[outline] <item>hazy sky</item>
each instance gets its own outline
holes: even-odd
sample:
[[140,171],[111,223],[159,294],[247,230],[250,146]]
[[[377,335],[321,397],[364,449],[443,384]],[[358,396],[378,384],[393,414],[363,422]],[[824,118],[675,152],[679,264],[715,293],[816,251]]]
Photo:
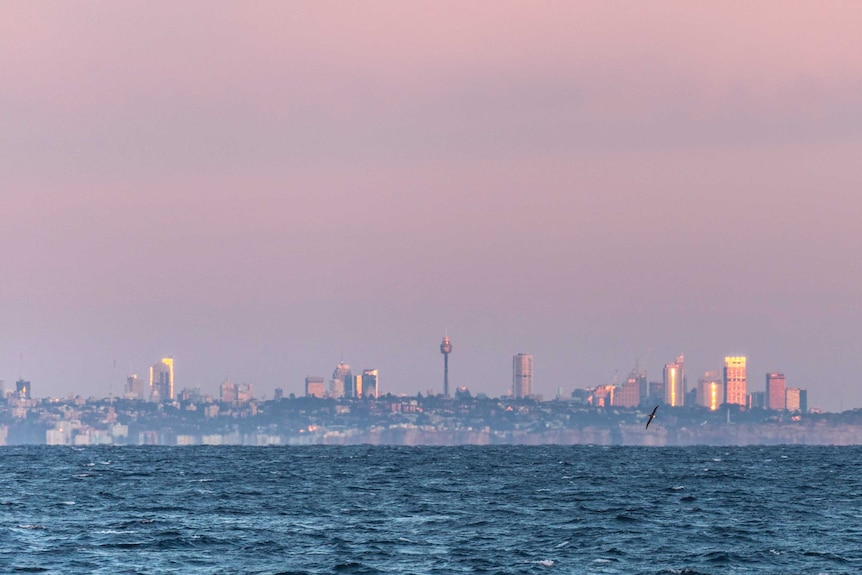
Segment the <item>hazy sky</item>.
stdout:
[[533,353],[536,391],[547,397],[624,378],[638,358],[652,380],[660,380],[663,365],[684,352],[690,387],[727,355],[748,355],[749,391],[762,391],[767,370],[784,370],[789,386],[809,389],[809,403],[832,411],[862,406],[862,7],[860,2],[180,2],[27,2],[0,2],[0,273],[0,380],[30,379],[35,396],[120,394],[128,372],[143,373],[162,356],[175,356],[177,388],[198,386],[212,394],[224,378],[254,384],[256,395],[271,397],[276,386],[300,395],[305,375],[330,376],[341,357],[356,370],[379,368],[383,393],[442,392],[441,337],[451,336],[450,382],[496,396],[510,388],[512,354]]

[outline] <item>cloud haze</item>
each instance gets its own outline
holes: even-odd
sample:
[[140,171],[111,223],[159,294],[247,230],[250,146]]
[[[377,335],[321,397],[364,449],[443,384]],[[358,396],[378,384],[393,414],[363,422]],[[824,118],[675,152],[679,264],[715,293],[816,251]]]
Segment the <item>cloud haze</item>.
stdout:
[[0,192],[4,240],[0,245],[0,379],[30,378],[36,395],[119,393],[128,369],[141,373],[164,354],[176,357],[178,387],[199,386],[213,394],[224,377],[252,382],[260,395],[278,387],[299,394],[306,374],[329,376],[341,356],[355,368],[379,367],[383,391],[413,394],[443,387],[438,342],[447,328],[455,348],[450,360],[451,383],[498,396],[509,388],[513,353],[534,353],[537,390],[547,397],[622,377],[640,357],[653,380],[678,353],[685,353],[690,387],[704,370],[719,368],[725,354],[749,356],[749,390],[762,390],[766,370],[785,370],[789,386],[807,387],[811,404],[834,410],[862,405],[855,375],[861,371],[860,319],[862,188],[862,7],[855,3],[515,2],[300,2],[72,3],[6,2],[0,8]]

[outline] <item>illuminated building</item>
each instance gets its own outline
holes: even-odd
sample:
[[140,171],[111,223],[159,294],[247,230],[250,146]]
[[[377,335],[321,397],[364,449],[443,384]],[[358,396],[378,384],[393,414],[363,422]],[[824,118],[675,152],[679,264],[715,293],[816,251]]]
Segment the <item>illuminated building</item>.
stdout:
[[150,380],[149,382],[152,401],[158,402],[164,400],[170,400],[174,399],[174,361],[172,357],[164,358],[158,363],[154,365],[150,368]]
[[717,410],[719,406],[724,403],[724,385],[719,371],[708,371],[698,380],[697,399],[697,403],[701,406],[705,407],[713,411]]
[[784,410],[786,407],[786,388],[785,375],[782,373],[775,372],[766,374],[766,408],[772,410]]
[[28,400],[31,399],[31,385],[30,381],[20,379],[16,381],[16,392],[18,399],[24,399]]
[[666,364],[664,368],[664,375],[663,379],[664,385],[664,403],[669,406],[676,407],[683,406],[685,393],[684,366],[684,356],[680,355],[673,363]]
[[533,359],[532,355],[520,353],[513,357],[513,374],[512,395],[516,398],[526,398],[532,395],[533,391]]
[[612,385],[600,385],[594,389],[589,399],[589,403],[594,407],[609,407],[615,404],[615,394],[616,386]]
[[314,397],[323,398],[325,395],[325,386],[323,377],[311,376],[307,376],[305,379],[305,397]]
[[619,387],[614,395],[614,400],[613,405],[624,407],[637,407],[646,393],[646,372],[638,370],[637,366],[629,375],[623,385]]
[[745,407],[747,403],[746,374],[746,357],[742,356],[729,356],[725,357],[724,378],[724,388],[725,402],[728,404],[733,404]]
[[362,376],[362,397],[371,398],[377,398],[379,391],[378,387],[379,383],[379,375],[377,369],[364,369]]
[[351,398],[356,397],[356,392],[353,378],[350,366],[341,361],[334,371],[331,386],[332,392],[332,396],[336,398],[345,397]]
[[808,409],[807,402],[807,390],[798,388],[786,388],[786,408],[788,411],[806,413]]

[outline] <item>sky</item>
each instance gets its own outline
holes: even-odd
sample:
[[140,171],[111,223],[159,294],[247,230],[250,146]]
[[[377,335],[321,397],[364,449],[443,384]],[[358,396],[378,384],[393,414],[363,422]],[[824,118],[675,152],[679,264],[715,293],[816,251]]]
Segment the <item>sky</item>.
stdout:
[[500,397],[511,388],[513,354],[534,355],[534,391],[547,397],[624,379],[636,362],[658,381],[664,364],[684,353],[689,387],[707,370],[721,369],[725,355],[748,357],[748,391],[764,391],[766,372],[783,371],[790,387],[808,388],[809,405],[833,411],[862,407],[862,41],[862,2],[389,2],[40,2],[11,0],[0,7],[0,380],[29,379],[36,397],[120,395],[128,373],[144,374],[163,356],[174,356],[176,386],[216,394],[223,379],[253,384],[256,396],[271,397],[276,387],[301,396],[307,374],[329,378],[340,359],[357,371],[377,367],[383,394],[442,393],[441,337],[451,337],[450,386]]

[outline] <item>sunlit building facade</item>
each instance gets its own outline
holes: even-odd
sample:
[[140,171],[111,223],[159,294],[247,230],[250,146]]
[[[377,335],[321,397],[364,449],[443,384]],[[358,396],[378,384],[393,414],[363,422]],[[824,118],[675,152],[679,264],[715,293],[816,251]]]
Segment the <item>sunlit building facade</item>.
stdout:
[[622,386],[618,387],[614,396],[614,405],[622,407],[637,407],[646,395],[646,372],[641,371],[636,368],[628,376]]
[[28,400],[31,399],[31,385],[30,381],[20,379],[16,381],[16,393],[18,399],[24,399]]
[[589,404],[595,407],[609,407],[615,404],[615,398],[616,386],[612,385],[600,385],[593,390],[593,392],[589,398]]
[[334,370],[331,385],[331,397],[336,398],[346,397],[351,398],[356,397],[354,379],[349,365],[341,361]]
[[366,398],[375,398],[379,397],[379,374],[377,369],[364,369],[362,376],[362,396]]
[[798,388],[786,388],[786,410],[793,412],[807,413],[808,409],[807,402],[807,390]]
[[684,356],[680,355],[673,363],[666,364],[664,368],[664,403],[669,406],[678,407],[684,405],[685,388],[684,369]]
[[305,379],[305,397],[316,397],[321,398],[325,397],[325,385],[323,377],[311,376],[307,376]]
[[530,397],[533,393],[533,355],[520,353],[513,357],[513,372],[512,395],[516,398],[525,398]]
[[766,408],[772,410],[782,410],[786,409],[786,386],[785,375],[782,373],[775,372],[766,374]]
[[162,358],[162,360],[150,368],[150,377],[149,382],[151,397],[152,401],[174,400],[174,361],[172,357]]
[[729,356],[725,357],[724,378],[724,388],[725,402],[728,404],[733,404],[745,407],[747,403],[746,368],[746,357],[742,356]]
[[713,411],[717,410],[724,402],[724,386],[721,373],[717,371],[708,371],[698,380],[697,395],[697,404]]

